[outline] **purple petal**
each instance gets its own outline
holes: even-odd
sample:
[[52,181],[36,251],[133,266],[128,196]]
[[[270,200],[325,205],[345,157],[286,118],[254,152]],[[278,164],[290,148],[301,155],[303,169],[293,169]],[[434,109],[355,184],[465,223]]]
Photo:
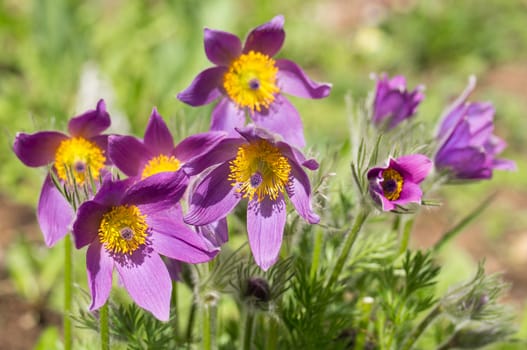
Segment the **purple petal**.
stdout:
[[394,160],[390,160],[390,167],[392,167],[396,170],[406,172],[405,181],[408,180],[417,184],[421,183],[431,171],[433,166],[432,162],[429,158],[424,155],[420,154],[413,154],[400,157]]
[[158,113],[156,108],[154,108],[151,115],[147,126],[145,131],[144,138],[144,145],[155,155],[163,154],[167,155],[171,153],[174,147],[173,137],[168,128],[162,117]]
[[247,53],[251,51],[260,52],[269,56],[272,57],[281,49],[285,38],[285,33],[283,29],[284,22],[284,18],[281,14],[273,18],[272,20],[257,27],[251,31],[245,41],[243,52]]
[[61,142],[69,138],[60,132],[48,131],[34,133],[33,134],[19,133],[16,136],[13,147],[13,151],[17,156],[26,166],[35,167],[44,166],[53,162],[55,158],[55,154]]
[[274,102],[269,109],[261,112],[255,112],[252,118],[257,125],[279,134],[283,137],[285,141],[296,147],[301,148],[305,147],[305,142],[302,122],[298,112],[289,101],[280,95],[277,95]]
[[175,220],[170,210],[166,210],[159,213],[147,214],[147,222],[152,231],[152,247],[159,253],[170,258],[189,263],[202,263],[211,260],[220,250],[217,248],[210,250],[204,239],[187,226],[181,221]]
[[193,106],[201,106],[209,103],[221,96],[220,86],[222,85],[223,77],[227,69],[223,67],[213,67],[205,70],[198,74],[189,87],[177,95],[177,98],[183,102]]
[[186,138],[179,143],[175,148],[172,153],[176,158],[184,163],[188,162],[191,159],[204,153],[211,151],[213,147],[215,147],[217,143],[225,137],[226,133],[218,131],[219,132],[210,132],[192,135]]
[[466,88],[456,100],[444,110],[440,118],[440,126],[438,132],[437,131],[438,138],[443,138],[448,132],[448,131],[458,123],[463,114],[465,102],[468,97],[473,91],[476,85],[476,80],[475,76],[470,76],[468,84]]
[[204,28],[204,45],[207,58],[213,63],[220,66],[227,66],[241,54],[241,42],[238,37],[230,33]]
[[159,202],[167,205],[168,206],[174,205],[179,202],[185,191],[188,183],[188,178],[183,171],[178,171],[174,172],[166,172],[155,174],[135,183],[126,190],[121,202],[123,204],[128,204],[139,205]]
[[196,231],[200,234],[204,236],[206,240],[210,242],[212,247],[219,247],[228,241],[228,227],[226,218],[224,218],[207,225],[195,226]]
[[142,142],[135,137],[129,136],[113,135],[109,137],[108,144],[108,150],[109,156],[115,166],[125,174],[131,177],[140,175],[142,173],[144,165],[154,156]]
[[221,141],[208,152],[192,160],[184,165],[184,171],[191,176],[196,175],[208,168],[215,165],[226,162],[235,158],[239,147],[246,142],[239,136],[235,138],[226,138]]
[[44,236],[45,244],[49,247],[53,246],[56,242],[64,237],[71,229],[71,225],[74,218],[74,212],[70,205],[55,186],[49,174],[47,175],[42,188],[38,204],[37,213],[37,218],[41,229]]
[[249,203],[247,211],[247,226],[249,242],[256,264],[266,271],[277,261],[281,246],[284,228],[286,220],[286,207],[284,199],[282,195],[275,201],[266,198],[261,202],[253,201]]
[[313,212],[311,204],[311,188],[308,176],[307,175],[302,168],[293,163],[292,164],[292,176],[291,185],[287,187],[287,193],[293,205],[299,214],[311,224],[315,224],[320,221],[320,217]]
[[189,206],[189,210],[184,219],[186,223],[193,225],[205,225],[223,218],[234,208],[241,198],[236,193],[234,185],[233,187],[228,179],[230,172],[229,163],[224,163],[217,167],[204,177],[196,187],[192,194]]
[[93,201],[105,206],[116,206],[121,204],[121,201],[126,190],[131,184],[132,180],[130,179],[115,181],[112,179],[110,174],[103,178],[103,183],[101,187],[97,192],[93,199]]
[[109,211],[111,207],[103,205],[92,200],[83,203],[78,210],[76,219],[73,225],[73,229],[72,233],[76,248],[79,249],[93,242],[98,235],[98,232],[103,215]]
[[132,256],[132,261],[125,264],[116,263],[115,265],[119,273],[119,276],[124,286],[136,304],[152,313],[157,318],[162,321],[168,321],[170,312],[170,300],[172,287],[171,278],[165,265],[159,255],[154,252],[145,252],[137,250]]
[[68,124],[68,131],[73,136],[80,136],[86,138],[91,138],[98,135],[109,127],[111,123],[110,116],[106,110],[106,106],[104,100],[100,99],[95,110],[90,110],[78,116],[71,119]]
[[370,169],[367,174],[368,181],[369,180],[370,180],[382,178],[382,172],[386,169],[388,168],[384,167],[386,168],[380,167],[376,167],[371,169]]
[[422,194],[422,190],[420,188],[418,184],[408,181],[404,182],[402,190],[398,199],[391,202],[394,204],[401,205],[411,203],[421,203]]
[[303,98],[318,99],[323,98],[328,96],[331,90],[331,84],[325,83],[319,83],[312,81],[297,64],[289,60],[281,59],[276,60],[276,64],[279,69],[277,74],[278,84],[282,92]]
[[91,311],[99,308],[105,304],[111,291],[112,285],[113,260],[106,251],[101,243],[97,241],[88,247],[86,258],[88,283],[92,297],[92,301],[89,310]]
[[319,163],[314,159],[306,159],[303,153],[294,147],[291,147],[288,143],[278,141],[276,144],[286,157],[294,161],[298,164],[300,164],[310,170],[317,170],[319,167]]
[[229,98],[226,97],[221,99],[219,103],[215,106],[212,112],[210,130],[213,131],[226,131],[230,135],[235,135],[235,128],[240,128],[244,126],[246,120],[245,111],[242,109],[237,107]]

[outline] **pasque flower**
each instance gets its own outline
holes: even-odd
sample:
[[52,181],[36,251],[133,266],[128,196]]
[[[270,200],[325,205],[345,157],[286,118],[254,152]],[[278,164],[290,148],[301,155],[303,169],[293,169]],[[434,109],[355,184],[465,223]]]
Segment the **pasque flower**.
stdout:
[[205,225],[223,218],[233,209],[242,198],[248,199],[247,216],[247,227],[249,242],[255,261],[265,271],[277,261],[286,219],[286,205],[284,196],[286,194],[299,214],[310,223],[318,223],[319,217],[313,212],[310,201],[311,189],[308,177],[303,167],[313,170],[318,169],[318,164],[314,159],[307,160],[301,152],[282,141],[275,141],[267,131],[252,127],[237,130],[241,136],[225,138],[209,152],[189,163],[187,171],[191,174],[197,174],[208,169],[198,181],[189,202],[189,211],[184,218],[186,222],[193,225]]
[[[76,185],[83,185],[90,176],[94,179],[98,178],[108,161],[106,154],[108,136],[100,134],[110,126],[110,117],[106,110],[104,101],[100,99],[95,110],[90,110],[70,120],[68,124],[69,135],[55,131],[43,131],[32,134],[18,133],[14,143],[13,149],[18,158],[26,165],[32,167],[38,167],[52,165],[52,169],[60,181],[70,188]],[[52,246],[59,240],[66,235],[71,228],[74,212],[71,206],[55,186],[49,173],[44,182],[40,195],[37,211],[37,217],[47,245]]]
[[211,249],[201,236],[183,223],[181,207],[177,204],[186,189],[188,179],[183,172],[163,172],[134,183],[134,179],[116,181],[106,176],[100,189],[92,200],[84,202],[79,208],[73,227],[73,236],[76,248],[80,248],[88,245],[87,256],[88,285],[92,294],[91,311],[105,304],[111,290],[113,268],[117,270],[120,280],[134,301],[143,308],[149,311],[160,320],[168,320],[170,308],[171,280],[169,273],[159,254],[181,261],[191,263],[199,263],[211,260],[218,253],[218,248]]
[[196,156],[206,152],[226,134],[223,132],[211,132],[193,135],[186,138],[176,145],[174,145],[173,137],[166,124],[154,107],[144,134],[144,139],[140,140],[132,136],[113,135],[109,137],[108,148],[109,155],[114,165],[129,177],[133,177],[140,180],[161,172],[173,172],[182,169],[183,165]]
[[442,172],[446,172],[451,180],[475,180],[492,178],[493,169],[506,170],[515,170],[515,162],[505,159],[495,158],[507,146],[504,141],[493,134],[494,128],[493,121],[495,110],[491,103],[483,102],[466,102],[467,97],[475,88],[475,78],[471,76],[468,86],[458,99],[445,111],[439,126],[437,137],[439,143],[439,147],[435,155],[435,167]]
[[389,159],[387,167],[378,167],[370,169],[367,174],[369,182],[370,192],[375,202],[381,206],[383,211],[389,211],[393,210],[398,206],[402,206],[409,203],[421,203],[422,191],[419,185],[426,177],[430,172],[432,168],[432,161],[424,155],[418,154],[404,156],[394,159]]
[[418,86],[415,90],[411,92],[407,90],[405,76],[396,76],[390,79],[384,73],[377,81],[375,97],[373,104],[373,114],[372,121],[377,126],[388,130],[392,129],[405,120],[415,115],[418,106],[424,97],[422,86]]
[[285,33],[283,29],[284,19],[281,15],[275,17],[270,21],[253,29],[249,34],[243,46],[239,38],[230,33],[208,29],[204,30],[204,45],[207,58],[216,65],[201,72],[187,89],[177,95],[180,100],[192,106],[204,105],[220,98],[212,113],[211,130],[225,130],[233,132],[235,127],[244,127],[246,111],[256,124],[282,135],[286,141],[297,147],[303,147],[305,143],[302,124],[298,112],[282,94],[283,93],[305,98],[322,98],[328,95],[332,86],[328,84],[320,84],[312,81],[297,64],[289,60],[273,58],[281,48],[285,38]]

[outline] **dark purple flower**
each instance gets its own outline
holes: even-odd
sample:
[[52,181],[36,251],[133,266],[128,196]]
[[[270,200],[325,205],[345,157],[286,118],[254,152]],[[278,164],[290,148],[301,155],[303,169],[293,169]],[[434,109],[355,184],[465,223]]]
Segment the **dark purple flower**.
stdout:
[[201,106],[221,98],[212,113],[211,130],[225,130],[235,134],[234,129],[245,125],[245,112],[249,111],[249,115],[256,124],[282,135],[286,141],[297,147],[303,147],[305,143],[302,124],[298,112],[282,94],[283,93],[305,98],[322,98],[328,95],[332,86],[328,84],[320,84],[311,80],[298,65],[289,60],[273,58],[281,48],[285,38],[285,33],[283,29],[284,19],[280,14],[268,22],[251,30],[243,46],[239,38],[231,33],[208,29],[204,30],[204,44],[207,57],[215,66],[201,72],[187,89],[177,95],[180,100],[192,106]]
[[495,110],[491,103],[481,102],[466,102],[467,98],[475,87],[475,78],[471,77],[468,86],[458,99],[445,111],[439,126],[437,137],[439,141],[439,147],[435,156],[435,168],[442,172],[446,172],[451,180],[471,180],[488,179],[492,177],[493,169],[506,170],[516,170],[515,162],[505,159],[499,159],[495,157],[507,146],[504,141],[493,134],[494,128],[493,121]]
[[402,76],[396,76],[391,79],[384,73],[377,81],[376,92],[373,107],[373,123],[377,126],[389,130],[397,126],[398,124],[414,115],[418,106],[424,97],[422,86],[418,86],[414,91],[409,92],[406,87],[406,79]]
[[419,186],[432,169],[432,163],[430,159],[423,155],[419,154],[401,156],[396,159],[390,158],[388,165],[385,167],[378,167],[370,169],[367,174],[369,182],[370,192],[375,202],[381,205],[383,211],[389,211],[393,210],[398,206],[402,206],[409,203],[421,203],[422,191]]
[[109,156],[115,166],[128,176],[140,179],[144,179],[152,175],[162,172],[172,172],[180,170],[188,160],[189,161],[194,157],[206,152],[225,136],[224,132],[211,132],[193,135],[182,140],[178,145],[174,145],[173,137],[164,121],[154,107],[145,131],[144,139],[140,140],[132,136],[127,136],[113,135],[109,137],[108,148]]
[[170,308],[171,280],[169,273],[159,254],[181,261],[191,263],[200,263],[211,260],[219,249],[210,249],[205,241],[183,222],[181,209],[178,203],[186,189],[187,178],[183,172],[164,172],[135,183],[130,179],[115,182],[107,175],[100,189],[92,200],[85,202],[80,206],[73,228],[73,236],[76,248],[88,245],[87,256],[88,283],[92,296],[90,311],[103,306],[108,298],[112,285],[112,273],[115,266],[120,280],[134,301],[143,308],[149,311],[160,320],[168,321]]
[[310,223],[317,223],[320,219],[312,210],[310,201],[311,189],[308,177],[303,167],[313,170],[318,169],[318,163],[312,159],[307,160],[301,152],[284,142],[273,140],[272,136],[262,129],[248,127],[237,131],[242,137],[230,137],[223,140],[208,153],[194,160],[188,167],[188,171],[192,176],[208,169],[198,182],[189,201],[189,211],[185,217],[186,222],[193,225],[205,225],[226,217],[243,197],[249,200],[247,211],[247,228],[250,246],[256,262],[265,271],[276,262],[280,250],[286,217],[285,193],[298,213]]
[[[103,100],[99,100],[95,110],[90,110],[70,120],[68,124],[69,136],[60,132],[52,131],[43,131],[32,134],[18,133],[14,143],[13,149],[18,158],[26,165],[30,167],[37,167],[53,165],[52,169],[60,180],[68,187],[72,187],[74,184],[83,185],[89,176],[97,180],[107,162],[106,153],[108,136],[100,134],[110,126],[110,118]],[[70,231],[74,215],[73,209],[55,186],[49,174],[45,179],[40,195],[37,212],[38,221],[44,236],[46,245],[52,246]]]

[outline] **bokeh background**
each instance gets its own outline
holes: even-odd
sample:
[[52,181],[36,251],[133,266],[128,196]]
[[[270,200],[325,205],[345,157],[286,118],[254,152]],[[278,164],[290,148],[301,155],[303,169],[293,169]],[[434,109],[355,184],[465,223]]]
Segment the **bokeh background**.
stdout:
[[[442,108],[463,90],[471,73],[478,77],[478,87],[472,99],[493,101],[496,108],[496,133],[510,143],[503,156],[517,161],[518,171],[514,173],[497,173],[492,181],[449,188],[436,196],[449,200],[442,207],[422,211],[412,238],[412,246],[425,248],[434,243],[440,234],[495,191],[493,203],[444,253],[444,266],[439,289],[470,276],[477,261],[485,257],[488,271],[500,271],[513,284],[507,301],[517,309],[521,335],[527,336],[527,214],[526,138],[527,122],[527,0],[330,0],[326,1],[300,0],[278,1],[206,0],[141,1],[137,0],[1,0],[0,5],[0,123],[2,130],[0,160],[0,349],[27,349],[33,347],[43,330],[55,332],[49,325],[59,325],[61,256],[60,247],[50,251],[44,247],[35,219],[34,209],[45,170],[26,169],[11,152],[11,145],[17,131],[33,132],[45,129],[64,129],[69,118],[86,109],[93,108],[100,97],[105,99],[113,119],[112,132],[141,134],[154,105],[167,120],[172,130],[182,137],[187,130],[204,131],[208,125],[211,106],[196,109],[184,105],[174,97],[187,86],[198,72],[209,66],[203,51],[203,27],[232,31],[243,38],[250,29],[282,13],[285,17],[286,42],[278,56],[296,60],[315,80],[331,82],[334,86],[330,97],[320,102],[291,98],[303,116],[308,142],[314,150],[346,142],[350,133],[348,100],[363,101],[374,86],[370,73],[404,74],[411,89],[420,83],[426,85],[426,98],[420,107],[418,118],[433,131]],[[83,266],[77,266],[80,276],[84,276]]]

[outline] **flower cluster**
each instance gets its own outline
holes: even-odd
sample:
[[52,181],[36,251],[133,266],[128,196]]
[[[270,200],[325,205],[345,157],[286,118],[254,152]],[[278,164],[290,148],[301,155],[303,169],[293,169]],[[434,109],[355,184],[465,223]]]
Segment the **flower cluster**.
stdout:
[[[71,230],[76,249],[88,246],[86,258],[88,282],[92,297],[90,311],[105,305],[111,291],[113,269],[117,270],[120,281],[135,302],[161,320],[168,320],[170,308],[171,276],[177,276],[180,262],[195,264],[211,260],[227,240],[227,216],[242,199],[248,199],[247,226],[250,246],[257,265],[267,271],[278,259],[286,218],[286,195],[300,215],[309,223],[318,223],[319,217],[312,211],[310,181],[304,169],[317,170],[318,162],[305,157],[299,148],[306,144],[300,115],[282,93],[309,98],[322,98],[329,94],[331,85],[315,83],[292,61],[272,58],[280,50],[285,37],[283,16],[277,16],[267,23],[252,30],[243,45],[237,37],[229,33],[205,29],[205,53],[216,66],[199,74],[189,88],[177,95],[180,100],[194,106],[202,105],[222,97],[212,114],[211,128],[208,132],[192,135],[176,144],[164,120],[154,107],[142,140],[130,135],[101,134],[110,126],[110,118],[103,100],[99,101],[96,108],[70,120],[68,126],[69,135],[54,131],[45,131],[32,134],[18,133],[14,143],[14,152],[25,165],[32,167],[47,166],[49,171],[41,192],[37,214],[46,244],[51,247]],[[189,209],[185,215],[181,202],[186,197]],[[116,169],[128,178],[115,177]],[[246,125],[246,112],[254,123]]]
[[[92,298],[90,310],[98,309],[106,303],[112,287],[113,270],[117,271],[120,281],[136,304],[149,311],[160,320],[169,320],[172,280],[179,274],[179,263],[199,264],[213,259],[228,239],[227,217],[242,201],[246,202],[246,226],[249,245],[255,262],[265,272],[279,259],[288,212],[287,203],[309,224],[317,224],[321,218],[313,211],[311,186],[307,170],[318,170],[317,160],[306,157],[302,150],[306,143],[300,114],[283,94],[315,99],[324,98],[330,93],[331,85],[312,81],[295,62],[274,58],[282,47],[285,37],[283,16],[276,16],[268,22],[253,29],[243,43],[237,36],[223,31],[204,29],[205,55],[215,66],[199,73],[190,86],[178,94],[179,100],[192,106],[200,106],[219,100],[212,112],[209,131],[189,136],[177,144],[158,110],[153,109],[142,139],[130,135],[102,134],[110,125],[110,116],[102,99],[95,108],[71,119],[68,124],[68,134],[55,131],[42,131],[34,134],[18,133],[12,150],[24,164],[31,167],[48,167],[39,200],[37,214],[46,245],[51,246],[71,232],[76,248],[87,247],[86,258],[88,284]],[[450,180],[490,179],[493,169],[513,170],[514,162],[495,158],[506,145],[492,133],[494,109],[490,103],[467,103],[466,98],[475,87],[472,79],[469,87],[446,111],[438,128],[436,151],[401,155],[389,153],[386,166],[371,164],[361,173],[373,203],[383,211],[404,212],[408,204],[422,205],[423,190],[421,185],[434,168]],[[424,97],[421,86],[411,92],[407,91],[405,77],[378,78],[370,119],[377,132],[389,134],[402,122],[412,118]],[[336,263],[328,287],[337,280],[352,244],[352,239]],[[354,227],[358,230],[369,214],[365,212]],[[255,294],[266,294],[265,287],[257,286],[261,291]]]

